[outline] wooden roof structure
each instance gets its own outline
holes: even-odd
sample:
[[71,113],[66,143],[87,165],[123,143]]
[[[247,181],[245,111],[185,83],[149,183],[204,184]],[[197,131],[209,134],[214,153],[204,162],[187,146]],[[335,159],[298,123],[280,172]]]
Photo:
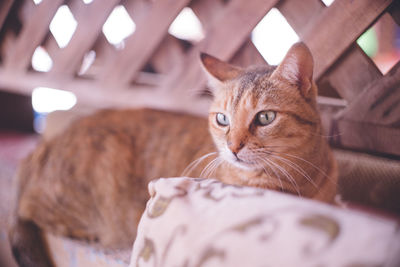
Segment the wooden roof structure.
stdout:
[[[209,100],[205,96],[206,78],[202,72],[198,57],[200,50],[242,66],[266,62],[250,40],[251,33],[259,21],[274,7],[280,11],[298,35],[311,49],[315,62],[315,78],[319,86],[321,95],[335,94],[341,98],[323,97],[319,99],[325,128],[333,143],[338,146],[400,156],[400,63],[383,76],[369,57],[361,50],[355,40],[382,16],[391,16],[399,25],[400,21],[400,3],[395,0],[336,0],[328,8],[319,0],[137,0],[96,0],[86,5],[83,0],[42,0],[37,6],[33,0],[1,0],[0,7],[0,90],[29,95],[35,87],[42,86],[67,90],[76,94],[79,104],[97,107],[147,106],[186,111],[199,114],[206,114]],[[119,50],[109,43],[102,33],[102,27],[116,5],[123,5],[136,24],[136,31],[125,40],[125,47]],[[200,41],[191,43],[177,39],[168,33],[169,26],[184,7],[190,7],[199,19],[205,32],[205,37]],[[77,22],[77,27],[67,46],[60,49],[48,26],[61,5],[67,5]],[[48,72],[36,72],[31,65],[32,56],[38,46],[44,47],[54,63]],[[80,72],[83,60],[90,50],[96,53],[96,59],[85,73]]]

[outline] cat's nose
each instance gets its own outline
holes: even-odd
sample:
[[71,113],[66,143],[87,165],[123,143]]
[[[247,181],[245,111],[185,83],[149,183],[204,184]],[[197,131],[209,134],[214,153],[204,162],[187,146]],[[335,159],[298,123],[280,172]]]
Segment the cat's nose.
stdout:
[[237,154],[244,146],[244,142],[230,142],[229,140],[228,145],[228,147],[234,155],[235,156],[237,156]]

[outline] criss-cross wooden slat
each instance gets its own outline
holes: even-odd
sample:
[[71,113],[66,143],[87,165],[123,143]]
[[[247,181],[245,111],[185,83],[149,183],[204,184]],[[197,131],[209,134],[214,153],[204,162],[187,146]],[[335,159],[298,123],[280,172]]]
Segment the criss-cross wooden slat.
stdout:
[[327,84],[337,91],[340,96],[350,102],[355,98],[372,82],[380,78],[383,75],[372,61],[361,49],[355,42],[350,47],[328,71],[325,76],[319,80],[320,88],[323,84]]
[[5,59],[5,67],[17,71],[25,70],[29,64],[34,51],[48,33],[49,31],[49,25],[59,7],[64,1],[62,0],[43,0],[41,4],[36,7],[33,14],[28,23],[25,23],[13,49],[8,53]]
[[[121,0],[109,0],[105,1],[95,1],[89,5],[81,8],[79,13],[75,12],[73,13],[77,22],[77,28],[68,45],[63,49],[58,51],[58,52],[53,58],[54,65],[50,72],[59,75],[57,74],[71,75],[77,72],[85,54],[94,44],[102,30],[102,26],[115,6]],[[79,1],[82,6],[82,1]]]
[[399,26],[400,24],[400,1],[395,1],[392,3],[392,7],[389,11],[389,12],[394,20]]
[[201,22],[205,31],[208,31],[208,28],[213,25],[213,20],[224,6],[224,5],[223,1],[219,0],[194,0],[196,1],[192,1],[190,6],[193,11],[199,19]]
[[371,151],[400,155],[400,73],[400,63],[396,63],[398,64],[388,73],[365,88],[364,92],[354,99],[351,104],[334,118],[334,126],[332,130],[332,134],[336,135],[335,141],[337,145],[360,149],[367,149]]
[[167,74],[175,67],[181,64],[184,57],[184,50],[182,44],[180,44],[179,40],[172,36],[167,34],[159,47],[152,56],[149,61],[152,66],[157,72]]
[[[319,102],[324,126],[328,134],[333,133],[336,145],[399,155],[400,147],[398,143],[385,141],[397,138],[399,134],[400,108],[398,90],[400,86],[398,66],[389,73],[383,76],[372,61],[355,42],[362,33],[383,15],[387,17],[391,15],[396,22],[400,22],[400,2],[393,0],[335,0],[328,8],[319,0],[191,0],[167,0],[163,1],[129,0],[94,1],[88,5],[79,0],[44,0],[37,6],[30,0],[5,0],[0,3],[1,52],[0,63],[0,90],[30,95],[34,87],[43,86],[67,90],[77,95],[78,104],[98,107],[147,106],[184,111],[199,114],[206,114],[209,103],[207,98],[199,97],[205,88],[206,82],[199,60],[200,51],[209,53],[223,60],[228,60],[240,66],[266,63],[251,41],[251,32],[260,20],[274,7],[280,11],[298,35],[311,49],[315,62],[315,77],[322,95],[338,95],[341,99],[320,97]],[[112,9],[118,5],[123,5],[136,24],[136,32],[126,39],[124,49],[119,50],[107,41],[101,30]],[[190,7],[201,22],[205,35],[203,40],[196,42],[181,41],[168,33],[168,27],[184,7]],[[49,24],[61,4],[68,5],[79,25],[66,48],[59,48],[55,39],[49,31]],[[29,65],[34,51],[40,44],[53,60],[53,68],[47,73],[41,73],[31,69]],[[79,72],[84,55],[91,50],[96,52],[94,63],[83,73]],[[23,27],[21,31],[8,20],[4,23],[11,11],[15,21],[21,21]]]
[[161,86],[166,90],[173,90],[179,92],[183,92],[188,91],[192,93],[201,91],[204,88],[206,81],[199,62],[199,52],[202,51],[215,55],[223,60],[227,60],[233,56],[235,52],[239,49],[245,39],[249,36],[251,31],[262,18],[277,2],[276,0],[255,0],[248,2],[240,0],[231,0],[219,14],[212,21],[213,24],[209,26],[206,33],[206,37],[189,52],[183,64],[184,67],[176,70],[169,76],[167,81]]
[[129,49],[123,50],[108,62],[107,62],[99,77],[100,82],[119,84],[126,84],[130,82],[134,76],[143,66],[163,39],[170,24],[178,14],[190,1],[188,0],[166,0],[164,1],[156,1],[153,5],[147,16],[142,20],[137,22],[136,33],[126,40],[126,45]]
[[15,0],[2,0],[0,4],[0,29],[2,28],[8,14],[11,8],[14,1]]
[[[380,72],[377,68],[359,47],[354,42],[345,53],[341,55],[339,61],[332,65],[328,73],[323,77],[319,83],[319,90],[326,90],[323,85],[328,85],[337,91],[341,97],[349,101],[358,95],[365,87],[368,84],[381,76]],[[320,0],[306,0],[302,1],[284,0],[279,3],[277,7],[285,17],[300,37],[304,39],[304,32],[307,26],[308,25],[312,25],[314,20],[316,20],[326,8]],[[373,21],[374,17],[370,19]],[[334,6],[333,8],[339,8]]]
[[231,60],[231,64],[232,63],[239,66],[245,67],[255,65],[260,65],[267,64],[267,63],[260,53],[258,51],[254,44],[249,40],[251,39],[247,40],[233,57]]
[[[191,2],[191,7],[203,25],[204,30],[207,31],[209,27],[213,26],[213,19],[217,16],[219,9],[224,7],[223,1],[205,0],[199,0]],[[237,52],[231,61],[236,64],[242,66],[246,66],[258,64],[265,64],[265,61],[249,38],[244,44]]]
[[364,0],[362,1],[334,1],[331,6],[323,11],[304,31],[302,38],[309,47],[313,54],[315,61],[315,78],[318,79],[351,44],[382,14],[392,1],[390,0]]
[[277,6],[278,9],[282,14],[291,26],[301,38],[304,34],[304,30],[307,25],[312,23],[315,18],[320,15],[320,14],[325,8],[324,4],[319,0],[304,0],[300,1],[292,0],[283,0],[278,3]]
[[126,9],[128,13],[133,19],[135,22],[142,21],[148,14],[152,7],[152,1],[142,0],[133,0],[135,1],[127,0],[122,0],[121,3]]
[[[93,50],[96,51],[96,60],[88,71],[90,73],[94,76],[98,76],[98,74],[105,64],[113,59],[117,54],[117,50],[114,45],[110,44],[107,40],[104,34],[99,34],[96,42],[94,45]],[[152,5],[151,2],[144,0],[137,0],[133,1],[127,0],[123,0],[120,4],[124,6],[128,13],[135,22],[139,21],[146,17]]]

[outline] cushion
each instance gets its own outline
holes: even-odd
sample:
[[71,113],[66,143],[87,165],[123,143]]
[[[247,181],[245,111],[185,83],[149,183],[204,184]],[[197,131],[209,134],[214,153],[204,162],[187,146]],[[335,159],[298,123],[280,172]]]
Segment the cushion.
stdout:
[[389,266],[400,266],[400,225],[396,220],[355,210],[346,209],[278,192],[254,188],[227,185],[212,179],[205,180],[181,177],[155,180],[149,184],[150,199],[139,224],[137,237],[134,244],[130,266],[188,266],[200,266],[204,267],[217,266]]

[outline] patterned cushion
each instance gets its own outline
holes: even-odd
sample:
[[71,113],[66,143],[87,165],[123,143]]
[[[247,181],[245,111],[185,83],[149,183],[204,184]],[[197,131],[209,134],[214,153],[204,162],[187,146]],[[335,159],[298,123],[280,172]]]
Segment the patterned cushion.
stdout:
[[398,221],[353,210],[344,209],[273,191],[227,185],[211,179],[170,178],[157,180],[149,184],[150,199],[139,225],[137,238],[134,244],[130,266],[187,266],[200,266],[204,267],[219,266],[332,266],[336,267],[345,266],[400,266],[400,226]]

